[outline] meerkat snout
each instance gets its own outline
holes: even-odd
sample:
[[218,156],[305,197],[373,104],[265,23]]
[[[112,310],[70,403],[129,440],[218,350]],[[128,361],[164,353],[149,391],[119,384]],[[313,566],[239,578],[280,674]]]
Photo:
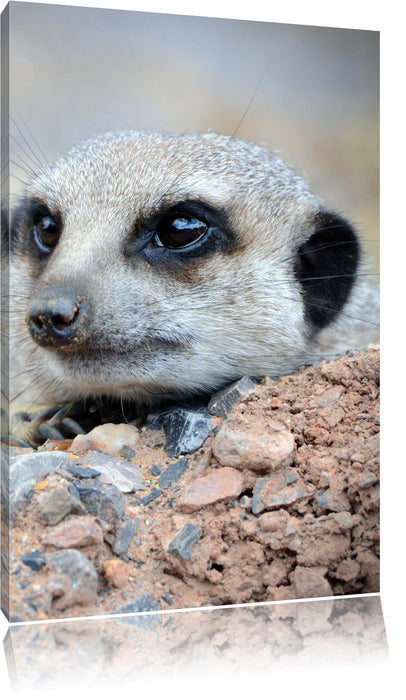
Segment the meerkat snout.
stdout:
[[67,284],[53,283],[47,280],[47,285],[34,292],[28,307],[26,317],[27,327],[32,338],[38,345],[49,349],[82,345],[86,338],[87,301],[78,289]]

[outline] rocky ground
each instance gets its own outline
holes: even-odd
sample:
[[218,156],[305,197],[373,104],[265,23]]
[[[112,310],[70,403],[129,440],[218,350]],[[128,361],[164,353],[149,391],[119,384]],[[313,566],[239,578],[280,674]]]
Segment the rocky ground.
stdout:
[[304,598],[379,591],[379,348],[371,347],[364,352],[349,352],[345,357],[308,368],[274,382],[266,377],[260,385],[246,378],[213,397],[206,409],[177,408],[149,415],[145,424],[104,424],[72,440],[49,441],[39,449],[11,448],[10,539],[10,588],[8,592],[10,620],[19,621]]

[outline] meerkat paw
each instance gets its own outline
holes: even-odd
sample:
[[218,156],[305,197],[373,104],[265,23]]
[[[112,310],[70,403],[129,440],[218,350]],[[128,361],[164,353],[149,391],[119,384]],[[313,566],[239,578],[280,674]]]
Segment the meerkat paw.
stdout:
[[55,440],[60,440],[86,432],[76,420],[69,416],[72,410],[73,404],[51,406],[39,406],[31,408],[27,411],[22,410],[11,413],[10,418],[10,428],[8,436],[2,436],[2,440],[10,445],[30,447],[36,447],[44,442],[48,439]]

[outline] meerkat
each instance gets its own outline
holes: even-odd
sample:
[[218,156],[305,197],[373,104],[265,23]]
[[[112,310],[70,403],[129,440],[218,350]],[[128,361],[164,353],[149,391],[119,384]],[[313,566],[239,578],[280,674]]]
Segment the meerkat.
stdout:
[[280,377],[305,364],[378,341],[378,294],[368,275],[360,240],[352,225],[341,215],[327,210],[296,171],[275,155],[254,144],[214,133],[171,135],[128,131],[111,132],[85,140],[55,163],[45,167],[27,185],[10,223],[10,299],[11,433],[31,442],[36,417],[45,411],[85,397],[114,397],[149,406],[170,399],[209,394],[244,375]]

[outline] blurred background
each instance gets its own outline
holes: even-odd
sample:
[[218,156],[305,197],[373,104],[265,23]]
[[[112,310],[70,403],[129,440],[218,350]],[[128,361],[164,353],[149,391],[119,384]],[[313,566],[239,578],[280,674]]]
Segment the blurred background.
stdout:
[[378,266],[379,204],[379,33],[354,29],[324,28],[259,22],[11,2],[10,11],[11,160],[12,193],[20,192],[26,175],[15,163],[25,166],[39,149],[45,158],[53,161],[78,141],[94,134],[113,129],[134,129],[178,133],[210,130],[252,140],[274,151],[308,177],[314,190],[328,205],[352,219],[366,242],[376,270]]

